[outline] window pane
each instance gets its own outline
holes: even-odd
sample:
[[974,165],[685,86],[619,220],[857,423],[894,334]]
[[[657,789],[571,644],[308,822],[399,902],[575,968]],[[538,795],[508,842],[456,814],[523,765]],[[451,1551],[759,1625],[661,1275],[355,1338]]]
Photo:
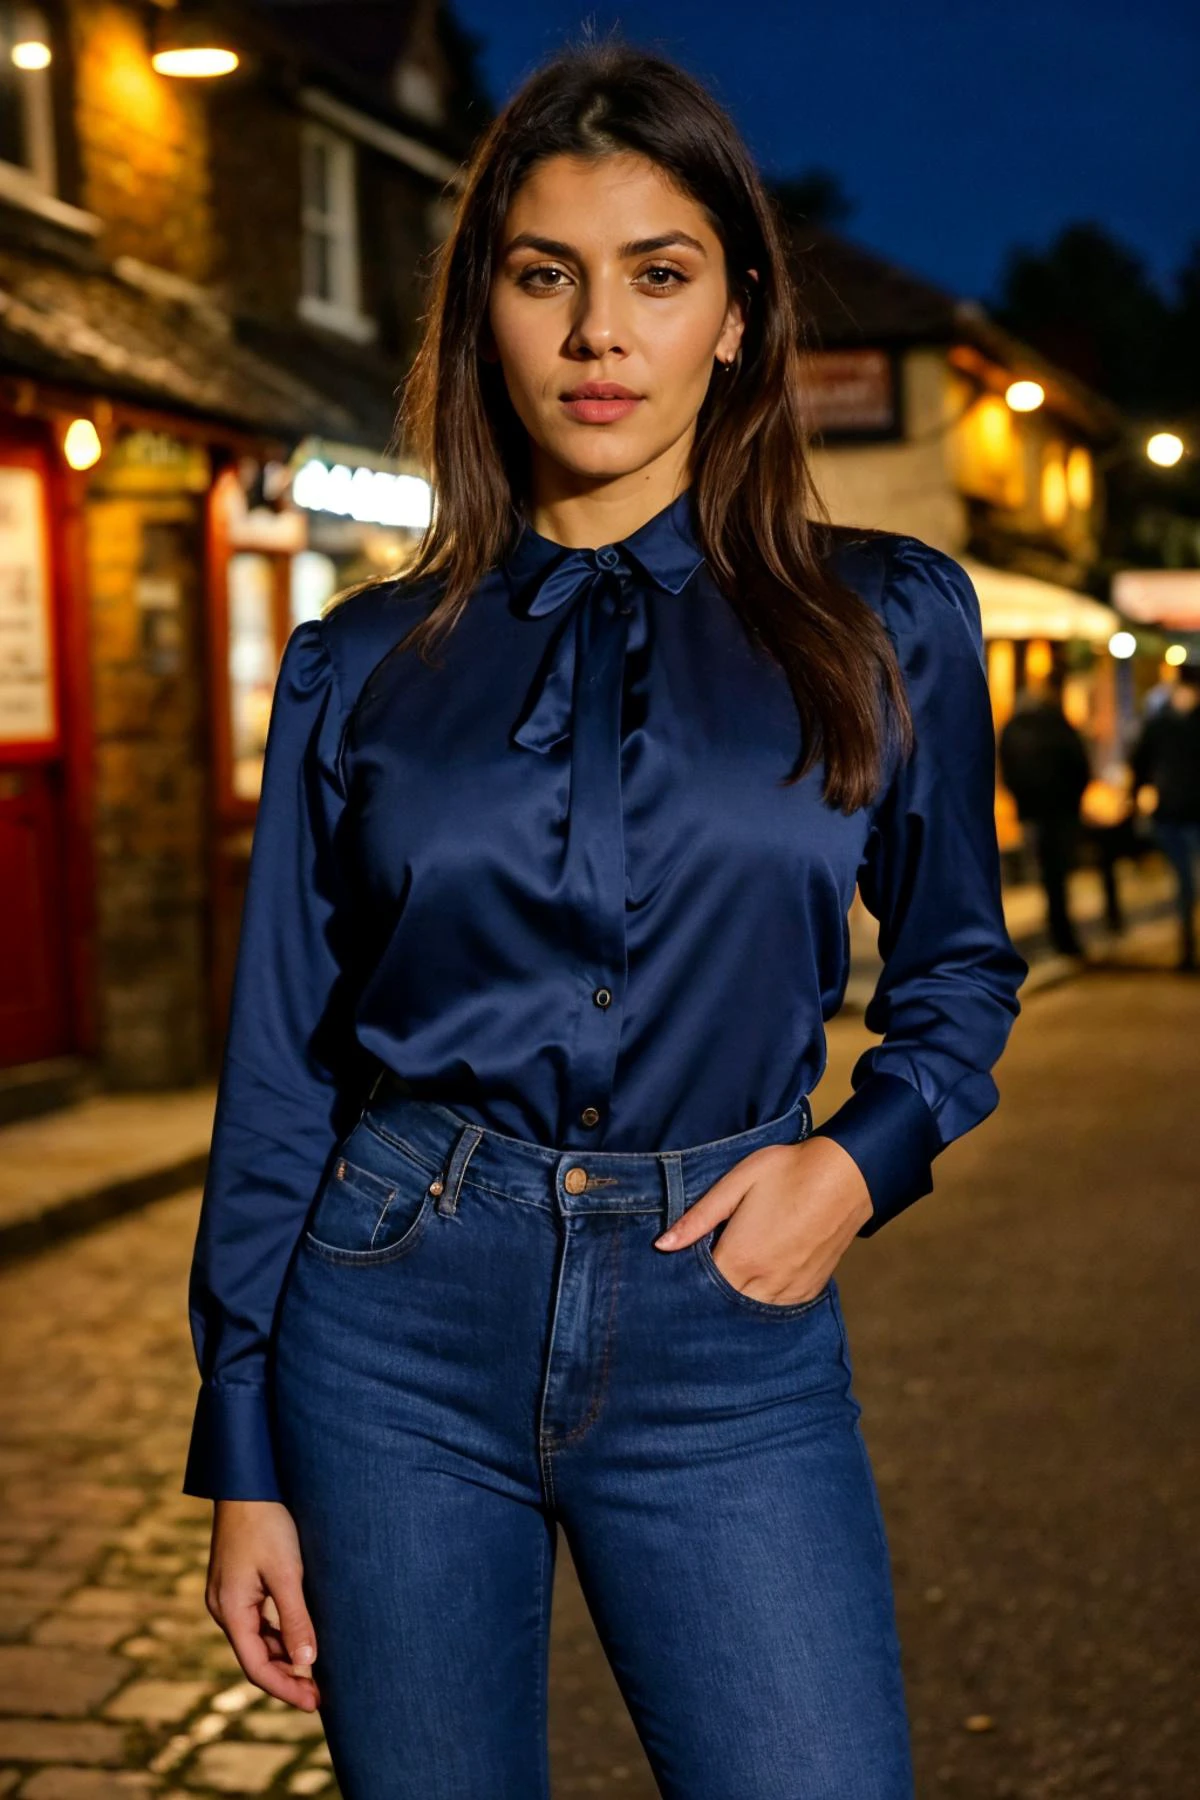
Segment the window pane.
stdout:
[[309,137],[305,141],[304,197],[306,207],[325,216],[329,209],[329,180],[327,147],[322,140]]
[[258,552],[237,552],[228,560],[229,622],[229,665],[232,777],[233,794],[238,798],[257,799],[261,788],[262,767],[270,709],[278,667],[273,614],[273,559]]
[[307,550],[298,552],[291,558],[290,581],[290,606],[292,625],[320,617],[322,607],[337,588],[337,569],[332,559],[322,552]]

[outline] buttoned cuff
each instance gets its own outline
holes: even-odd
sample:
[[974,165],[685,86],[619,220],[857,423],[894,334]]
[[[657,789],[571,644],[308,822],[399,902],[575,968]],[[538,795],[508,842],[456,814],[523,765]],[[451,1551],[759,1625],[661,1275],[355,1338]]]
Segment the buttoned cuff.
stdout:
[[874,1212],[857,1234],[866,1238],[916,1200],[933,1190],[932,1163],[942,1144],[934,1116],[921,1094],[911,1083],[898,1076],[880,1072],[869,1074],[851,1096],[809,1136],[829,1135],[851,1155],[865,1178]]
[[182,1492],[201,1498],[283,1500],[275,1469],[266,1389],[257,1383],[226,1383],[203,1384],[198,1395]]

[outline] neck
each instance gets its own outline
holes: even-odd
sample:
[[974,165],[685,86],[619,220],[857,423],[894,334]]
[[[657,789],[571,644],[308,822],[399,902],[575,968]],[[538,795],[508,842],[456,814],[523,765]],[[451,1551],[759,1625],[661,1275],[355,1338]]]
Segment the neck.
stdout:
[[533,528],[537,533],[569,548],[593,548],[623,540],[664,509],[690,485],[690,470],[676,459],[661,458],[647,467],[603,481],[582,482],[574,473],[554,464],[539,471],[535,458],[531,499],[526,513]]

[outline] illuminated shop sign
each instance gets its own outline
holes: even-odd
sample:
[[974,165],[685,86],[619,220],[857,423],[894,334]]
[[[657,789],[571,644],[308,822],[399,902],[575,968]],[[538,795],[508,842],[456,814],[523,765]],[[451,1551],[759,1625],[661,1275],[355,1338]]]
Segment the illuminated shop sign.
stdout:
[[291,486],[294,505],[308,510],[336,514],[365,523],[422,530],[428,525],[431,514],[431,491],[429,483],[421,477],[310,457],[297,469]]

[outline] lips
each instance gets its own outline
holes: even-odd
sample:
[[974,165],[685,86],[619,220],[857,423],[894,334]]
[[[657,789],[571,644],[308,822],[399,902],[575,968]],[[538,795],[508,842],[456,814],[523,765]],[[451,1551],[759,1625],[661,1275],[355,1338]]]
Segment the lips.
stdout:
[[640,402],[640,397],[618,383],[584,383],[561,397],[566,411],[577,421],[588,424],[604,424],[614,422],[630,414]]
[[561,395],[564,400],[571,401],[586,399],[622,399],[635,400],[640,397],[629,389],[617,383],[603,382],[588,382]]

